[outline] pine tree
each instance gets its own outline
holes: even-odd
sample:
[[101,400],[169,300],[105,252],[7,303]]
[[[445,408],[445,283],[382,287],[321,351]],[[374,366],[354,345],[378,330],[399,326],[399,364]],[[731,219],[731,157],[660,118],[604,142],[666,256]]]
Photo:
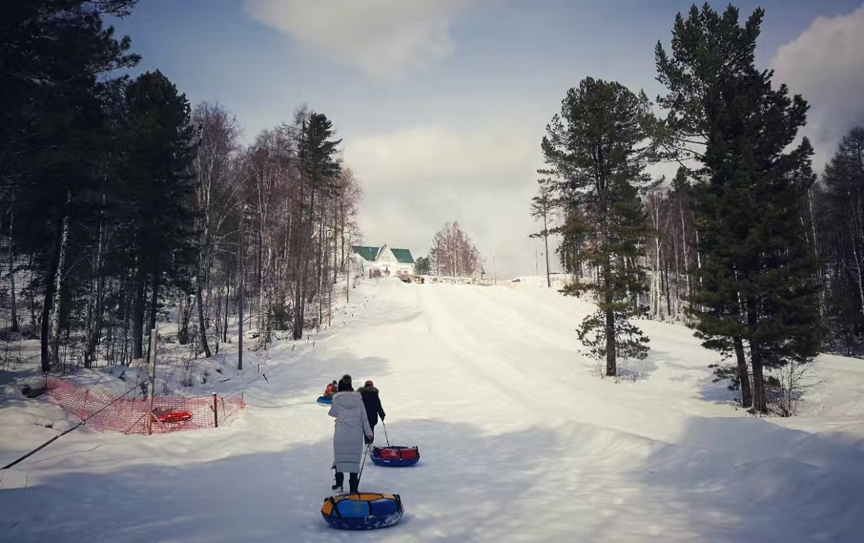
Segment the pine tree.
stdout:
[[[309,186],[309,202],[308,206],[303,202],[304,212],[303,224],[307,227],[301,243],[301,256],[298,263],[300,280],[294,299],[294,319],[293,335],[294,339],[302,338],[306,303],[309,292],[310,267],[316,270],[316,291],[319,295],[319,326],[320,324],[320,290],[323,283],[323,263],[324,221],[327,199],[332,196],[336,181],[342,169],[336,158],[337,149],[342,140],[333,140],[334,132],[332,123],[324,114],[311,112],[301,114],[298,119],[300,135],[297,156],[304,187]],[[314,241],[317,236],[318,250],[316,251]],[[319,219],[316,231],[316,209]]]
[[530,207],[531,215],[535,220],[542,220],[543,224],[541,231],[530,236],[532,238],[541,238],[544,240],[547,287],[551,289],[551,283],[549,259],[549,249],[548,238],[550,234],[550,230],[549,223],[555,204],[552,193],[551,180],[547,179],[543,179],[538,182],[540,186],[538,191],[538,195],[532,198],[532,202]]
[[858,354],[864,323],[864,127],[855,127],[841,141],[835,154],[826,167],[822,179],[822,187],[818,197],[818,223],[823,241],[822,256],[830,271],[829,290],[827,300],[827,319],[843,345],[843,351],[849,355]]
[[92,221],[95,207],[92,197],[104,176],[108,128],[106,91],[113,82],[103,74],[136,64],[138,56],[128,54],[129,38],[116,39],[112,28],[103,27],[101,14],[124,15],[135,0],[108,0],[96,3],[76,0],[35,0],[31,2],[5,3],[0,18],[0,143],[0,180],[17,187],[16,239],[12,241],[33,257],[34,279],[29,288],[33,307],[33,291],[41,286],[43,297],[41,321],[41,369],[47,373],[57,361],[57,349],[49,344],[61,325],[60,312],[71,313],[59,304],[74,299],[69,283],[80,277],[61,268],[80,261],[80,251],[87,239],[87,225]]
[[431,271],[431,267],[430,263],[429,258],[425,257],[418,257],[415,262],[414,273],[420,275],[429,275]]
[[[764,12],[758,8],[741,28],[737,9],[730,5],[722,16],[705,5],[701,11],[693,5],[686,21],[679,13],[674,23],[671,59],[659,42],[656,48],[658,78],[670,92],[658,102],[669,111],[665,122],[672,137],[666,143],[681,156],[698,160],[702,167],[696,173],[694,212],[703,260],[690,301],[689,313],[697,319],[696,330],[704,345],[728,355],[734,351],[742,384],[748,380],[744,346],[749,347],[754,411],[767,412],[764,367],[779,367],[791,360],[811,360],[819,346],[818,309],[815,297],[815,265],[799,215],[801,203],[814,180],[809,164],[812,151],[806,138],[794,151],[785,152],[805,122],[807,103],[799,96],[789,97],[785,84],[774,90],[771,85],[772,72],[755,69],[754,54]],[[746,406],[749,400],[742,393],[742,403]]]
[[142,339],[146,306],[145,293],[149,292],[149,329],[155,328],[158,313],[160,289],[190,281],[198,257],[194,242],[195,204],[195,180],[192,167],[195,155],[194,128],[190,121],[190,107],[188,101],[160,71],[144,73],[128,86],[126,93],[127,114],[126,125],[126,157],[124,175],[127,185],[136,267],[133,333],[133,358],[143,356]]
[[582,252],[584,259],[599,270],[599,277],[594,284],[576,284],[564,289],[564,294],[577,295],[583,290],[594,290],[598,299],[598,312],[586,318],[579,328],[579,336],[594,356],[606,361],[605,374],[616,376],[618,358],[645,358],[648,340],[629,320],[643,313],[631,299],[645,290],[644,272],[639,262],[644,253],[645,238],[648,232],[646,218],[639,201],[639,189],[651,180],[642,172],[652,156],[649,140],[654,122],[650,103],[644,93],[635,94],[619,83],[585,78],[577,88],[570,89],[562,103],[561,115],[553,117],[542,143],[542,150],[551,170],[539,172],[555,175],[555,187],[563,210],[575,220],[568,226],[586,233],[587,246]]

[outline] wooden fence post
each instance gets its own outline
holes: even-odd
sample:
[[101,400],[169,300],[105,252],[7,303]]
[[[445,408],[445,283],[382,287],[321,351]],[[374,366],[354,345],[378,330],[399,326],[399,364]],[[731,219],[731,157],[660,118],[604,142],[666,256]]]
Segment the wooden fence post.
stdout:
[[149,411],[147,419],[148,435],[152,435],[152,422],[155,416],[154,413],[155,387],[156,361],[157,333],[156,327],[151,330],[150,347],[150,359],[149,400]]
[[218,419],[217,398],[217,394],[214,392],[212,395],[213,400],[213,404],[212,408],[214,413],[214,419],[215,427],[218,428]]

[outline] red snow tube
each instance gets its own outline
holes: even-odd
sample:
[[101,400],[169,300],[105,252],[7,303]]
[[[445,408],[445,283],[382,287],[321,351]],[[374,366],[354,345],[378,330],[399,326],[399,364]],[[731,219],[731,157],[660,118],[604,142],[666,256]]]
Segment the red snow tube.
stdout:
[[183,422],[188,421],[192,419],[192,414],[187,411],[176,411],[174,412],[170,412],[159,416],[159,421],[163,423],[172,423]]
[[407,467],[416,464],[420,458],[419,447],[389,446],[380,448],[376,447],[372,450],[371,459],[376,465],[392,467]]

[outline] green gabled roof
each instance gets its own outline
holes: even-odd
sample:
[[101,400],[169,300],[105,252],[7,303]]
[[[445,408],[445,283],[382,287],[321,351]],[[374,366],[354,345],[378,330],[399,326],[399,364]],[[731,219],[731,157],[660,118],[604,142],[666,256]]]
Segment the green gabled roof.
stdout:
[[393,254],[399,263],[410,264],[416,263],[415,262],[411,254],[410,250],[406,249],[402,249],[390,248]]
[[368,261],[372,262],[376,259],[380,249],[380,247],[364,246],[353,246],[352,249],[354,253],[359,255]]

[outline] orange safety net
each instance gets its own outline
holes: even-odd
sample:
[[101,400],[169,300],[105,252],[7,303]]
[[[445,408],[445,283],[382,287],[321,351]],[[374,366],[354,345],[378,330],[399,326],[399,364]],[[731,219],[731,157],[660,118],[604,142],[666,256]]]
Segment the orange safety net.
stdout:
[[47,394],[58,402],[69,413],[80,419],[87,419],[87,425],[99,431],[114,431],[131,434],[166,433],[215,427],[222,424],[246,406],[242,393],[227,396],[203,397],[154,397],[152,414],[149,418],[151,399],[119,398],[111,394],[74,385],[55,377],[48,377]]

